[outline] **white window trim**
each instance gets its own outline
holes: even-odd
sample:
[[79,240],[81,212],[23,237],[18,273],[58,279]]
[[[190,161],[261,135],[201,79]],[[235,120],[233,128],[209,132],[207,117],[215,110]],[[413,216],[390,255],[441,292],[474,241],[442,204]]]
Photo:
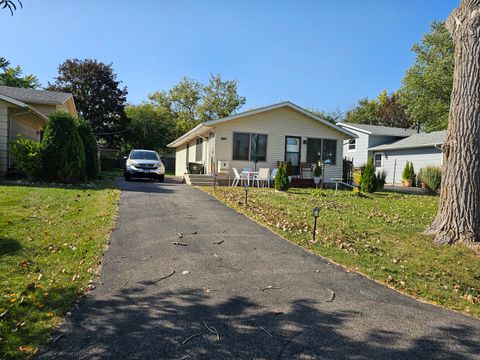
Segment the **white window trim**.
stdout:
[[[374,153],[373,157],[374,157],[374,165],[376,169],[379,168],[383,168],[384,162],[383,164],[384,158],[384,154],[382,153]],[[381,165],[378,167],[375,165],[376,163],[375,157],[376,155],[380,155],[380,161]]]
[[[354,138],[352,139],[351,139],[347,140],[347,152],[356,152],[357,148],[357,144],[356,140],[358,140]],[[352,140],[356,143],[353,144],[355,145],[354,149],[350,149],[350,141],[352,141]]]

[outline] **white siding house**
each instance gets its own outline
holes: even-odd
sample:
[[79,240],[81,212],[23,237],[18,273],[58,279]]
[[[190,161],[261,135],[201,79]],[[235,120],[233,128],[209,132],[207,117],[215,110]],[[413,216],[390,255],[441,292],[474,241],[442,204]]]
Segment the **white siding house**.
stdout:
[[[278,162],[291,160],[294,168],[294,173],[298,174],[301,163],[313,164],[328,158],[332,161],[332,165],[327,165],[325,171],[325,181],[330,182],[332,178],[342,177],[343,143],[347,138],[356,138],[355,134],[346,129],[331,123],[290,102],[284,102],[215,120],[204,122],[171,143],[169,147],[175,148],[176,154],[176,176],[182,176],[187,172],[188,163],[194,162],[203,164],[207,174],[214,172],[219,174],[219,178],[233,175],[233,168],[240,170],[244,167],[260,168],[265,167],[272,169],[278,166]],[[255,165],[253,150],[255,146],[258,161]]]
[[387,175],[386,180],[387,184],[399,184],[402,180],[402,173],[407,161],[412,162],[416,175],[420,169],[429,166],[441,166],[443,163],[443,156],[441,148],[445,138],[446,131],[438,131],[436,132],[414,134],[406,138],[390,143],[376,146],[369,148],[369,155],[374,157],[376,167],[378,171],[385,171]]
[[349,139],[344,142],[344,156],[352,161],[355,168],[361,167],[367,163],[369,155],[369,148],[379,145],[393,142],[409,136],[416,133],[417,130],[371,125],[346,123],[338,123],[338,125],[356,134],[358,139]]

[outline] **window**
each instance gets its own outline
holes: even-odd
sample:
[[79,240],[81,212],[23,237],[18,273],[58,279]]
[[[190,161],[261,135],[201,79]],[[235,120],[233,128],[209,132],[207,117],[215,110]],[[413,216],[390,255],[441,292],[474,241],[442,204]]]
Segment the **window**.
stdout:
[[350,139],[348,142],[348,150],[351,151],[356,150],[356,139]]
[[258,134],[242,133],[233,133],[233,153],[232,160],[257,161],[266,161],[267,143],[267,135]]
[[374,155],[374,164],[376,168],[382,167],[382,155],[381,153],[377,153],[375,154]]
[[307,163],[314,164],[320,161],[330,160],[330,165],[336,165],[337,149],[337,140],[327,139],[319,139],[307,138]]
[[196,139],[196,150],[195,161],[202,161],[203,155],[203,139],[199,138],[201,139]]

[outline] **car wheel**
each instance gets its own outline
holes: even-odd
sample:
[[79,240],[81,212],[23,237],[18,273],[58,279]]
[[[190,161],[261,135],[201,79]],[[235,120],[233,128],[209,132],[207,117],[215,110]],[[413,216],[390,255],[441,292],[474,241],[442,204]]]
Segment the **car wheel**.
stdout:
[[159,183],[160,182],[164,182],[164,175],[159,175],[158,178]]

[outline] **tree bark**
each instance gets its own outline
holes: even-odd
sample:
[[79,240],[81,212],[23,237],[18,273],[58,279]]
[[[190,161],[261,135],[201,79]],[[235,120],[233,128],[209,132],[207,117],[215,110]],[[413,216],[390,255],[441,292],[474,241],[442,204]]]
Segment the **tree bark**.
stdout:
[[454,10],[447,20],[446,25],[452,36],[455,47],[455,63],[454,78],[446,139],[442,148],[443,152],[443,170],[439,209],[436,218],[427,232],[436,235],[435,244],[452,244],[458,241],[468,243],[472,245],[480,241],[480,0],[462,0],[458,8]]

